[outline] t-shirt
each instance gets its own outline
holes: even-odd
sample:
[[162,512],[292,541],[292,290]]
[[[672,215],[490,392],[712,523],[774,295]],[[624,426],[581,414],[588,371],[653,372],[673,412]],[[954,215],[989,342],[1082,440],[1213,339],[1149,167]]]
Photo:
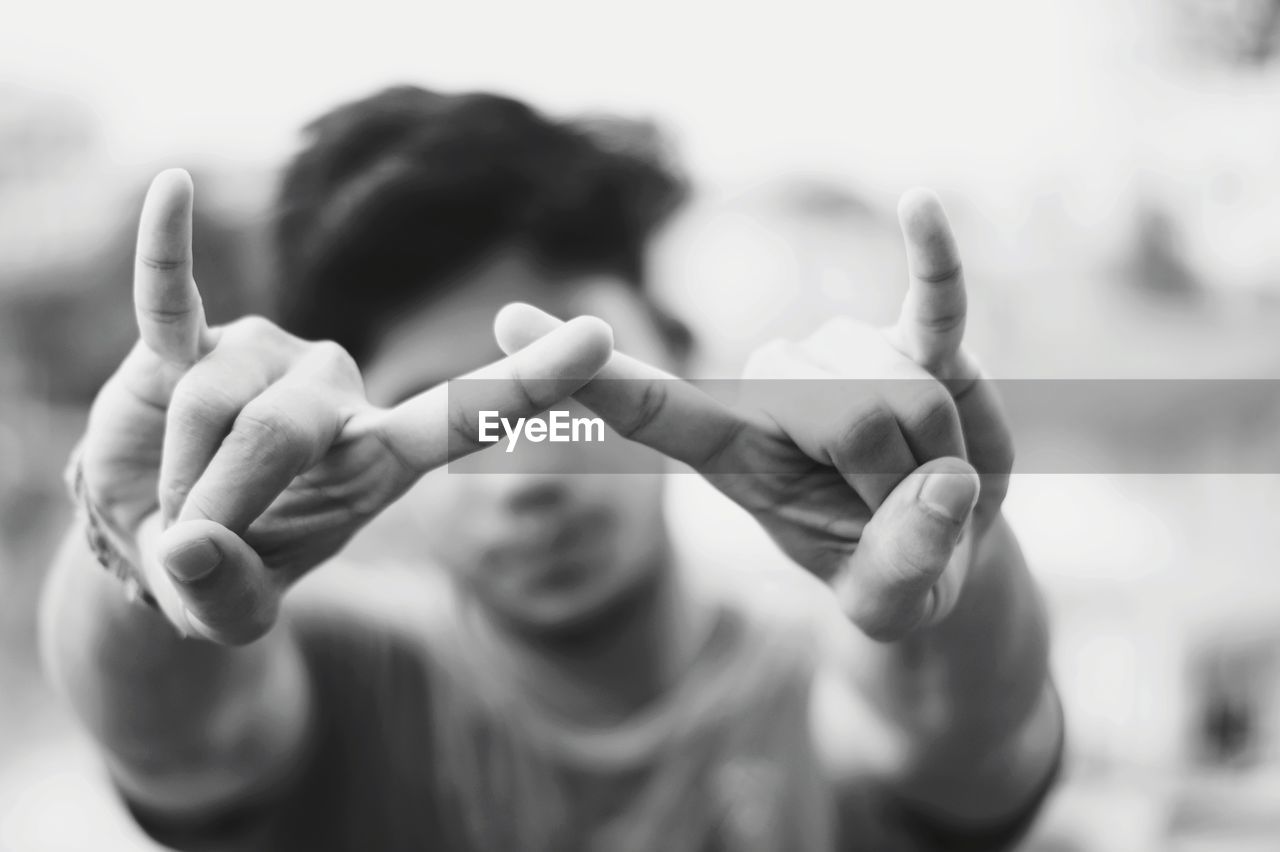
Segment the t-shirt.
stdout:
[[470,625],[451,585],[439,578],[373,570],[342,591],[335,585],[299,595],[286,614],[310,671],[314,700],[307,753],[276,793],[208,818],[173,820],[131,805],[138,822],[156,839],[178,850],[441,852],[826,852],[834,850],[1000,849],[1020,834],[1035,811],[995,830],[957,834],[908,810],[871,787],[834,789],[814,751],[808,704],[821,651],[817,633],[787,607],[761,607],[729,593],[717,602],[712,628],[678,685],[620,725],[582,729],[546,711],[517,690]]

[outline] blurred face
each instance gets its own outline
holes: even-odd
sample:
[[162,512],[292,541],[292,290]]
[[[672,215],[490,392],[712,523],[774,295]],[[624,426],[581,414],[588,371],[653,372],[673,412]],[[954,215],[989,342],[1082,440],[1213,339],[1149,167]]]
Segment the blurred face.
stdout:
[[[582,626],[643,586],[663,557],[661,458],[645,448],[624,442],[613,444],[606,463],[597,453],[581,455],[582,445],[542,443],[532,456],[505,454],[501,442],[467,461],[466,472],[437,470],[422,478],[388,518],[406,528],[411,548],[444,567],[493,614],[521,630],[556,631]],[[510,301],[526,301],[564,319],[589,312],[613,325],[617,348],[665,369],[675,370],[658,330],[637,295],[622,281],[605,275],[554,279],[516,252],[502,254],[445,295],[420,308],[408,308],[383,335],[379,346],[363,367],[369,400],[385,407],[502,357],[491,330],[496,312]],[[593,415],[569,399],[553,407],[577,417]],[[592,465],[613,473],[591,473]]]

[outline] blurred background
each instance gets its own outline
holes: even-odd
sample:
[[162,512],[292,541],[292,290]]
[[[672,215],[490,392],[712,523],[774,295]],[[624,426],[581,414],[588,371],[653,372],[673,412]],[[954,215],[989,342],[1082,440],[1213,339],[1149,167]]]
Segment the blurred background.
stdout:
[[[329,13],[314,5],[118,3],[13,3],[0,37],[0,852],[150,849],[108,795],[97,760],[40,678],[34,629],[39,582],[69,515],[59,474],[93,395],[132,341],[131,249],[142,190],[157,169],[180,164],[197,185],[196,270],[213,322],[256,309],[267,270],[264,240],[276,175],[305,120],[336,103],[400,81],[446,90],[491,89],[521,97],[556,115],[618,114],[650,122],[669,137],[697,186],[694,200],[654,248],[655,283],[700,336],[699,376],[733,377],[750,348],[773,336],[801,334],[837,311],[889,322],[906,285],[893,205],[902,189],[923,183],[939,190],[960,238],[971,286],[971,344],[997,378],[1280,379],[1280,0],[997,0],[836,3],[793,0],[780,9],[653,2],[625,8],[586,3],[395,4],[374,0]],[[1275,475],[1110,475],[1021,474],[1006,506],[1050,601],[1056,637],[1054,663],[1068,713],[1070,757],[1065,777],[1027,849],[1060,852],[1280,849],[1280,478]],[[1189,435],[1198,452],[1227,459],[1274,453],[1280,417],[1234,429],[1259,410],[1216,410]],[[679,534],[692,537],[691,519],[726,510],[695,477],[675,477],[670,512]],[[735,535],[728,515],[718,541],[690,543],[713,558],[749,565],[759,559],[751,528]],[[1120,464],[1135,448],[1120,438],[1097,449]],[[1178,430],[1178,415],[1151,418],[1153,428]]]

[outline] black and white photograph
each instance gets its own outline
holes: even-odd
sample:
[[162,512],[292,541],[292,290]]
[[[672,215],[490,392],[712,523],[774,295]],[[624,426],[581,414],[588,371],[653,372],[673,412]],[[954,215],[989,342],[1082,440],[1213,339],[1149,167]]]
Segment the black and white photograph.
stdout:
[[784,4],[499,0],[484,4],[13,0],[0,27],[0,852],[1277,852],[1280,839],[1280,0],[800,0]]

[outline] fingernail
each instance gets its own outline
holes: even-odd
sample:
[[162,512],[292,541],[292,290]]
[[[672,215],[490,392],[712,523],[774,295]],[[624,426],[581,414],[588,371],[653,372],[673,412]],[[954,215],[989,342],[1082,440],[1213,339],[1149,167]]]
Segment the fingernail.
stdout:
[[165,567],[176,579],[189,582],[203,578],[213,571],[222,560],[222,555],[218,547],[209,538],[199,538],[183,545],[170,552],[165,559]]
[[933,473],[928,475],[921,489],[918,499],[926,508],[956,523],[962,523],[967,520],[977,501],[980,485],[975,473]]

